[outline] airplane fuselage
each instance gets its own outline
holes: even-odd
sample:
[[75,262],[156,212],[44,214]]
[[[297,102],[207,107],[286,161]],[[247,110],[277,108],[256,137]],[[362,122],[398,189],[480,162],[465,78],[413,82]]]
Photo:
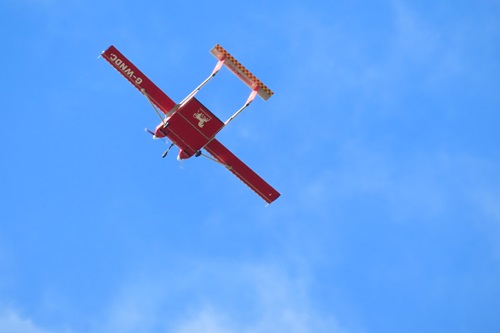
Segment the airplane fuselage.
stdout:
[[178,146],[180,151],[177,159],[186,159],[192,156],[210,142],[220,130],[224,127],[224,123],[220,120],[201,103],[194,96],[186,101],[173,113],[157,126],[154,132],[155,137],[160,138],[166,137],[173,143]]

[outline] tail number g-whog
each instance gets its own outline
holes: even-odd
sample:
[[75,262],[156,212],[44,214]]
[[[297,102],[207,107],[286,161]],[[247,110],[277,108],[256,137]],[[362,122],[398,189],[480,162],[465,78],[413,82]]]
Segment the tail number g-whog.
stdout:
[[142,78],[139,77],[135,75],[133,70],[132,70],[119,58],[113,52],[109,57],[110,61],[114,63],[116,66],[116,68],[123,72],[124,75],[129,77],[130,78],[135,81],[135,84],[139,85],[143,82]]

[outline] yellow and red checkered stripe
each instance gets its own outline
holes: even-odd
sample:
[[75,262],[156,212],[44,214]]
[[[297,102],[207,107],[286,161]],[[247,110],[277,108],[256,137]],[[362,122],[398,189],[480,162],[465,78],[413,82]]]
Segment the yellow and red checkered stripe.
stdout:
[[219,60],[225,60],[224,64],[236,75],[243,81],[252,89],[259,88],[258,92],[259,96],[265,100],[271,97],[274,93],[254,75],[228,52],[218,43],[210,52]]

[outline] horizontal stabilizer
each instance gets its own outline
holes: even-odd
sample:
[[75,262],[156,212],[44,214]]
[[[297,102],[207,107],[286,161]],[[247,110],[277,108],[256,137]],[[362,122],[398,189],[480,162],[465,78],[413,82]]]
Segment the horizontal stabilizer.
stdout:
[[205,148],[216,160],[224,165],[235,175],[259,195],[263,199],[269,204],[278,198],[280,194],[264,180],[245,164],[217,140],[213,139]]
[[213,55],[220,61],[224,61],[224,65],[230,70],[252,90],[257,90],[257,93],[262,99],[267,100],[273,95],[273,92],[256,77],[221,46],[218,44],[212,48],[210,52]]

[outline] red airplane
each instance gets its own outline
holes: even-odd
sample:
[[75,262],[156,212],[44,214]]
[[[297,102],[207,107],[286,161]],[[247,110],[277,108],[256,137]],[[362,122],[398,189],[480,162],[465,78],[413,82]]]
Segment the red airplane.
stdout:
[[[216,134],[245,109],[259,95],[262,99],[267,100],[272,96],[273,92],[242,65],[221,46],[218,44],[209,51],[219,60],[210,76],[206,79],[192,92],[178,104],[173,101],[112,45],[101,56],[106,60],[116,69],[146,97],[162,121],[156,128],[154,132],[147,130],[155,138],[168,138],[172,143],[162,156],[165,157],[171,147],[176,144],[179,148],[178,160],[188,159],[193,156],[204,156],[223,165],[253,190],[269,204],[278,198],[280,194],[264,180],[232,153],[215,138]],[[196,93],[217,74],[224,65],[252,90],[245,104],[230,117],[227,121],[223,122],[219,119],[200,102],[195,97]],[[209,152],[213,157],[203,154],[202,148]]]

